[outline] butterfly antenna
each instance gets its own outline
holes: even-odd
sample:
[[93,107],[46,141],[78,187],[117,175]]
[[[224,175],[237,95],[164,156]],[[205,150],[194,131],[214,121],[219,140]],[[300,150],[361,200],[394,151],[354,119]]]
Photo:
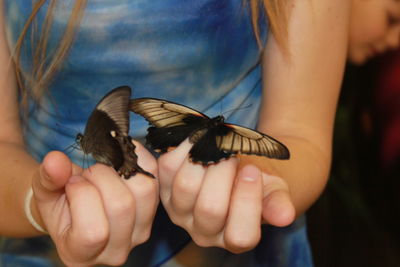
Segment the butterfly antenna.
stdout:
[[87,154],[83,153],[82,162],[82,168],[85,169],[85,159],[86,155]]
[[222,115],[226,114],[227,113],[231,113],[241,110],[249,108],[254,104],[248,104],[248,105],[241,107],[228,110],[223,112]]
[[75,144],[72,144],[68,146],[62,150],[64,153],[68,155],[74,151],[75,149],[80,150],[80,147]]
[[70,134],[80,132],[75,128],[69,127],[61,124],[57,122],[55,124],[58,128],[62,128],[68,131]]
[[89,163],[88,157],[86,153],[84,153],[83,160],[83,168],[85,168],[85,164],[86,165],[89,172],[91,172],[90,166]]

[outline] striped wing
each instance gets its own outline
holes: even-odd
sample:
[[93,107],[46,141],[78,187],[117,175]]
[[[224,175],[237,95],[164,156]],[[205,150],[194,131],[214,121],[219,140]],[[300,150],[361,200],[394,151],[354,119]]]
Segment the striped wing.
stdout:
[[105,96],[101,100],[95,108],[106,113],[113,121],[118,127],[121,133],[127,136],[129,131],[129,104],[131,93],[130,87],[126,86],[123,86],[116,88],[110,92]]
[[158,128],[162,128],[180,126],[187,125],[186,118],[196,116],[202,118],[209,119],[207,116],[197,111],[186,106],[164,100],[152,98],[139,98],[130,100],[130,110],[136,113],[141,115],[148,121],[153,125]]
[[226,123],[224,126],[230,128],[226,135],[217,135],[216,138],[217,147],[222,151],[227,153],[238,154],[243,154],[256,155],[263,156],[275,159],[289,159],[290,155],[289,151],[286,146],[281,143],[275,139],[267,135],[254,130],[236,125]]

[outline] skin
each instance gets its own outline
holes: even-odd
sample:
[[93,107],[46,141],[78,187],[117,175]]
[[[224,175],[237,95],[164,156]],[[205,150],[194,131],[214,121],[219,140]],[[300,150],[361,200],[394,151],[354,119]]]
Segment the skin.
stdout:
[[[284,53],[273,38],[268,39],[263,65],[265,78],[263,103],[260,115],[259,130],[273,136],[287,145],[291,153],[291,160],[287,161],[270,160],[262,157],[242,156],[238,162],[234,160],[206,168],[195,166],[188,161],[186,154],[191,147],[185,142],[175,150],[162,156],[159,160],[160,197],[169,215],[174,222],[188,231],[196,244],[203,247],[217,246],[226,248],[235,253],[246,251],[254,247],[260,239],[260,222],[280,226],[286,226],[307,209],[317,198],[325,186],[329,172],[333,121],[346,58],[350,10],[350,4],[346,5],[344,1],[301,1],[291,7],[291,20],[289,24],[289,53]],[[321,58],[330,64],[322,64]],[[331,29],[328,33],[325,28]]]
[[349,51],[348,55],[351,62],[355,64],[362,64],[371,58],[379,54],[398,48],[400,39],[400,1],[396,0],[353,0],[353,5],[350,28]]
[[[157,181],[139,174],[134,178],[126,181],[118,177],[112,168],[98,164],[86,171],[72,164],[66,155],[59,152],[50,152],[41,163],[36,162],[25,150],[18,115],[17,93],[14,76],[8,64],[0,64],[0,115],[0,183],[0,215],[8,220],[0,219],[0,235],[23,237],[42,235],[30,225],[25,216],[23,206],[26,193],[32,185],[34,193],[32,207],[33,216],[49,233],[56,245],[60,257],[67,266],[89,266],[97,264],[119,265],[124,262],[130,250],[148,239],[159,195],[172,221],[186,229],[193,239],[193,243],[176,256],[180,262],[186,263],[189,250],[199,250],[203,247],[218,246],[236,253],[251,249],[259,242],[261,222],[279,226],[288,225],[317,199],[324,187],[329,174],[333,120],[347,53],[348,38],[357,32],[355,20],[350,21],[351,1],[310,0],[296,2],[290,6],[289,37],[287,52],[283,51],[272,36],[269,40],[264,54],[263,67],[265,77],[263,103],[260,113],[259,130],[275,137],[287,145],[291,152],[291,161],[280,161],[251,156],[235,158],[207,167],[190,163],[186,155],[191,146],[186,140],[174,150],[156,160],[138,143],[139,164],[157,176]],[[0,24],[0,62],[10,62],[10,56],[5,38],[4,27]],[[358,0],[362,2],[383,1],[387,0]]]

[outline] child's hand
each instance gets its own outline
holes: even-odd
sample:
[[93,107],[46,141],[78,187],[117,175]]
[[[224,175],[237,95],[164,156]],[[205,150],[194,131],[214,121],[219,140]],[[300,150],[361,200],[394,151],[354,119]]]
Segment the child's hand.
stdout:
[[[148,239],[151,231],[151,227],[159,200],[157,180],[147,177],[140,173],[127,180],[123,179],[110,167],[101,164],[97,164],[84,171],[72,163],[68,157],[59,152],[50,152],[45,158],[33,180],[34,198],[36,205],[33,210],[34,216],[48,232],[55,243],[60,257],[67,266],[91,266],[97,264],[119,265],[123,264],[132,248]],[[156,175],[157,163],[153,156],[140,145],[136,143],[140,166]]]
[[187,154],[191,147],[187,140],[174,150],[161,156],[158,161],[160,186],[160,197],[172,221],[185,229],[189,233],[196,244],[206,247],[215,246],[225,248],[235,253],[239,253],[252,249],[258,244],[261,234],[261,223],[266,222],[278,226],[284,226],[289,224],[294,220],[295,212],[289,193],[287,183],[279,177],[266,175],[253,165],[247,165],[237,172],[239,160],[235,157],[207,167],[189,162]]

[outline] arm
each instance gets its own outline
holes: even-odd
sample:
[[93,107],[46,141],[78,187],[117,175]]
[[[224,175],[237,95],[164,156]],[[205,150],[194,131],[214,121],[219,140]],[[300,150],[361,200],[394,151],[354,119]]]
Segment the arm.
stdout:
[[186,155],[191,145],[186,141],[173,151],[165,154],[159,159],[160,197],[173,222],[186,229],[199,246],[217,246],[226,248],[233,252],[242,252],[253,248],[260,240],[260,224],[262,220],[276,226],[284,226],[293,222],[295,216],[304,212],[320,194],[326,182],[329,170],[333,120],[343,72],[345,64],[350,5],[348,1],[311,0],[307,1],[295,1],[290,8],[288,51],[287,58],[273,38],[269,37],[263,60],[264,72],[264,96],[260,117],[259,130],[275,137],[289,147],[292,157],[289,161],[279,161],[253,156],[240,156],[240,163],[233,158],[205,168],[188,162]]
[[288,145],[292,158],[288,162],[276,161],[264,161],[267,166],[266,171],[277,175],[283,178],[288,182],[293,200],[298,214],[302,213],[314,202],[321,192],[327,180],[330,166],[332,135],[337,101],[340,89],[347,51],[347,42],[350,7],[350,1],[304,1],[304,3],[296,3],[291,12],[291,19],[289,25],[289,32],[288,59],[284,56],[272,37],[269,41],[264,56],[264,96],[259,125],[259,130],[269,133]]
[[[1,101],[0,110],[0,159],[0,179],[1,183],[0,190],[0,196],[2,196],[0,203],[0,234],[12,236],[32,236],[38,234],[26,219],[23,209],[24,199],[31,182],[30,178],[39,166],[25,151],[22,137],[17,100],[17,89],[12,62],[5,37],[3,18],[0,21],[0,63],[0,96]],[[1,3],[1,10],[4,5]]]
[[[0,17],[0,62],[9,64],[0,65],[0,178],[0,234],[5,236],[20,237],[29,237],[43,234],[34,229],[26,218],[24,210],[25,197],[30,187],[34,190],[31,206],[34,219],[47,231],[54,242],[61,260],[68,266],[91,266],[98,264],[122,265],[133,247],[146,241],[150,235],[152,223],[158,204],[158,184],[156,179],[151,179],[140,173],[128,180],[123,179],[110,167],[98,163],[85,171],[73,164],[67,156],[60,152],[50,152],[41,163],[36,162],[25,150],[19,117],[17,90],[12,66],[12,62],[5,37],[3,19]],[[136,143],[136,152],[139,157],[139,164],[154,173],[157,167],[154,157],[140,144]],[[0,16],[3,5],[0,1]]]

